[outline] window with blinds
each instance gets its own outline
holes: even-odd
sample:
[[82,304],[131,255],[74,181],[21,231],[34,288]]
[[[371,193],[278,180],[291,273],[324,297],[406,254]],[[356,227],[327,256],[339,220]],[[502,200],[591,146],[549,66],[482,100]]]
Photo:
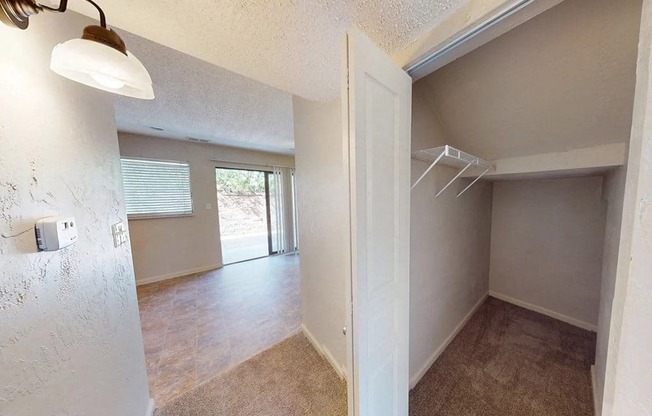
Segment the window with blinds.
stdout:
[[121,162],[127,214],[129,218],[191,215],[193,211],[190,180],[190,168],[188,162],[122,158]]

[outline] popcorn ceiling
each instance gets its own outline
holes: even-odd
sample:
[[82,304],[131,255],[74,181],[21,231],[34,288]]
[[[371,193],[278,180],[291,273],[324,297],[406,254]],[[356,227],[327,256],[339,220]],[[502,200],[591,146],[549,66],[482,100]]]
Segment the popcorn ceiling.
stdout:
[[[148,69],[153,79],[156,99],[152,101],[138,100],[117,96],[115,102],[116,120],[119,131],[182,139],[188,137],[209,140],[214,143],[286,153],[290,153],[294,143],[292,95],[172,49],[122,31],[121,36],[131,50]],[[164,128],[162,132],[151,129],[151,127]]]
[[[455,8],[462,4],[463,0],[413,1],[379,0],[323,0],[313,1],[283,0],[269,1],[249,0],[229,1],[197,0],[191,7],[174,0],[163,0],[155,2],[117,0],[103,4],[110,24],[199,58],[216,65],[288,92],[313,100],[328,101],[339,97],[340,52],[341,34],[355,23],[389,54],[399,51],[430,29]],[[92,16],[93,11],[79,5],[71,6]]]

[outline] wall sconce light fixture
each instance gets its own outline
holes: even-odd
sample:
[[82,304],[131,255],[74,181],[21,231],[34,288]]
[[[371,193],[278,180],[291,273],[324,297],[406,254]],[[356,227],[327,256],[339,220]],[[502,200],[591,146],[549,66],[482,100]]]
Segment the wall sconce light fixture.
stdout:
[[[67,41],[54,47],[51,57],[51,69],[58,74],[77,82],[106,91],[130,97],[144,99],[154,99],[151,77],[147,70],[137,58],[127,51],[125,44],[115,31],[107,27],[105,15],[101,8],[92,0],[85,0],[98,10],[100,18],[100,25],[87,26],[84,30],[81,38]],[[34,0],[0,0],[0,21],[11,27],[26,29],[29,24],[29,17],[43,11],[66,12],[68,0],[61,0],[58,8],[43,5]]]

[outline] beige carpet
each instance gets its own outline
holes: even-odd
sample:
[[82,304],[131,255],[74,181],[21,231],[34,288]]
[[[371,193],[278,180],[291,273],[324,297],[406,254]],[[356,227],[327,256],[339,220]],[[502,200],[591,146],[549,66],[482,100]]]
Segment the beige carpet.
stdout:
[[343,416],[347,415],[346,385],[337,375],[332,368],[315,350],[303,334],[298,334],[291,337],[245,362],[217,376],[206,383],[168,403],[155,411],[155,416],[282,416]]
[[[410,416],[593,416],[590,366],[594,361],[595,334],[489,297],[410,394]],[[170,402],[156,411],[155,416],[343,416],[347,414],[346,387],[329,365],[315,350],[303,334],[297,334]]]
[[594,362],[595,334],[536,313],[489,297],[417,385],[410,393],[410,416],[417,416],[585,416],[593,416],[592,385],[590,375],[590,365]]

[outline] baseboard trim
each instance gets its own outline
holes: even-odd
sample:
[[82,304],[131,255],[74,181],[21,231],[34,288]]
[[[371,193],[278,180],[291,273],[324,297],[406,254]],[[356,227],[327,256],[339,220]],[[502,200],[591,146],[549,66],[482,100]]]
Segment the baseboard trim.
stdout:
[[136,285],[139,286],[143,285],[162,281],[193,274],[205,272],[221,268],[224,266],[220,263],[221,264],[216,264],[189,269],[177,272],[170,273],[163,275],[155,276],[142,279],[136,279]]
[[597,326],[547,309],[533,304],[528,303],[506,295],[493,291],[489,291],[489,295],[500,300],[534,311],[577,327],[594,332],[597,332]]
[[594,406],[594,415],[596,416],[600,416],[601,414],[601,407],[599,401],[598,403],[597,388],[597,381],[595,371],[595,365],[591,365],[590,371],[591,377],[592,387]]
[[346,372],[345,368],[338,363],[328,349],[323,345],[318,342],[314,336],[308,329],[305,324],[301,324],[301,329],[313,346],[321,356],[325,358],[334,369],[340,378],[340,379],[345,380],[346,378]]
[[413,389],[452,341],[462,329],[490,294],[486,293],[471,309],[469,312],[456,327],[453,331],[439,347],[435,351],[417,373],[415,376],[410,379],[410,389]]
[[155,405],[154,401],[151,397],[149,400],[147,409],[146,414],[145,416],[152,416],[154,415]]

